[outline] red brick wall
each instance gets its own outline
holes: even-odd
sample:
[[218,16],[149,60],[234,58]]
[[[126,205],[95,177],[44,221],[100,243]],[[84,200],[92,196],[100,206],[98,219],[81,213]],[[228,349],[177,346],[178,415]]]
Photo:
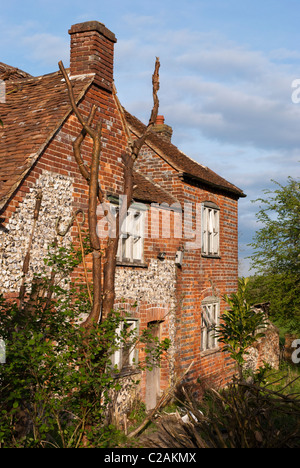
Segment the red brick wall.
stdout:
[[[201,311],[202,301],[209,296],[217,295],[220,300],[220,314],[224,311],[226,305],[222,298],[224,294],[229,294],[237,290],[238,270],[238,202],[236,198],[227,193],[209,188],[202,184],[184,182],[177,177],[176,171],[154,153],[155,152],[148,147],[143,149],[142,155],[138,163],[139,170],[172,192],[183,207],[185,202],[191,204],[193,212],[192,230],[198,229],[199,237],[201,226],[196,226],[196,206],[208,201],[214,202],[220,209],[220,258],[207,258],[203,256],[199,248],[184,251],[184,258],[182,268],[178,269],[177,278],[177,311],[176,356],[177,372],[182,373],[193,362],[193,366],[187,380],[195,380],[199,377],[212,379],[216,384],[224,384],[233,374],[233,362],[220,349],[201,352]],[[184,247],[185,243],[182,239],[179,245]]]

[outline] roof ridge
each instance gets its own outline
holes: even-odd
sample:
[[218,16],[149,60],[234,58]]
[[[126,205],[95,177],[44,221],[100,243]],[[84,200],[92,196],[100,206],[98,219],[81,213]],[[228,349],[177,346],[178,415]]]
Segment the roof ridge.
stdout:
[[[146,139],[147,144],[153,148],[164,159],[175,169],[182,175],[189,176],[193,179],[197,179],[203,183],[228,191],[242,197],[246,196],[242,190],[209,168],[196,161],[184,153],[176,146],[171,142],[165,140],[155,133],[151,131]],[[128,124],[141,134],[146,126],[139,119],[131,114],[123,107]]]
[[15,81],[23,81],[28,79],[26,78],[32,77],[32,75],[16,67],[14,67],[3,62],[0,62],[0,77],[3,81],[7,81],[11,82],[15,80],[10,80],[10,76],[11,76],[15,74],[19,75],[19,79]]

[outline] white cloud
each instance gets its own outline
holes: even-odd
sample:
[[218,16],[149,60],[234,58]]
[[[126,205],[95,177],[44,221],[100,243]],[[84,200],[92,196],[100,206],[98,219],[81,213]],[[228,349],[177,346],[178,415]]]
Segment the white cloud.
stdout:
[[56,64],[59,60],[63,60],[66,65],[69,61],[69,42],[62,38],[51,34],[43,33],[23,37],[22,42],[26,50],[25,54],[31,61],[40,63],[42,65],[47,65],[45,66]]
[[[274,59],[279,57],[296,58],[297,54],[293,51],[282,49],[267,54],[233,42],[216,32],[204,33],[185,29],[177,30],[166,29],[157,34],[157,30],[147,26],[147,21],[152,22],[153,18],[146,17],[145,22],[145,29],[142,36],[135,36],[135,29],[131,41],[119,44],[121,52],[119,60],[120,65],[118,78],[125,72],[128,79],[128,72],[140,80],[140,91],[134,86],[133,112],[141,108],[138,104],[139,98],[144,104],[150,89],[141,81],[141,75],[134,75],[142,69],[147,71],[151,77],[153,59],[156,54],[161,57],[161,86],[160,97],[161,107],[167,119],[179,127],[197,129],[202,136],[224,143],[247,145],[263,149],[296,148],[300,146],[300,134],[298,130],[300,121],[300,106],[291,103],[292,90],[291,85],[296,76],[300,77],[300,64],[280,63]],[[131,98],[131,91],[127,84],[127,99]]]
[[270,58],[275,60],[282,61],[293,59],[300,61],[300,52],[296,50],[289,50],[285,48],[278,48],[280,49],[276,49],[270,52]]
[[[24,69],[30,73],[37,74],[28,69],[31,63],[34,70],[41,70],[40,74],[45,73],[44,69],[49,69],[49,72],[56,70],[58,61],[63,60],[66,66],[69,62],[69,41],[68,37],[61,37],[57,35],[44,32],[36,32],[40,30],[40,25],[33,21],[25,21],[22,23],[14,25],[7,24],[0,20],[1,60],[11,65]],[[23,67],[25,62],[27,66]]]

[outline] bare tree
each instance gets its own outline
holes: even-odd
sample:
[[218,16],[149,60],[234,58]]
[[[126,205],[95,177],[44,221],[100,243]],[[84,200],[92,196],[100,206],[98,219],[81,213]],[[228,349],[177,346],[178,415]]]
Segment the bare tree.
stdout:
[[[90,314],[82,326],[88,329],[95,323],[101,322],[102,316],[106,317],[114,307],[115,297],[115,286],[116,258],[120,233],[119,228],[126,216],[133,197],[133,171],[135,163],[150,131],[156,121],[159,107],[158,93],[159,87],[159,75],[160,61],[156,57],[155,70],[152,78],[153,90],[153,106],[148,125],[140,137],[133,139],[126,122],[123,109],[118,99],[114,87],[114,98],[120,113],[127,140],[127,147],[122,156],[124,179],[122,198],[123,202],[114,220],[105,199],[103,190],[99,182],[99,173],[101,169],[101,151],[102,121],[95,122],[93,127],[96,110],[95,104],[92,108],[87,122],[83,117],[76,103],[71,83],[62,62],[59,62],[59,67],[65,79],[72,108],[82,127],[81,132],[73,143],[74,156],[82,175],[88,183],[89,189],[88,214],[89,234],[93,259],[93,301]],[[97,205],[100,201],[111,226],[115,223],[115,231],[113,236],[109,236],[104,248],[104,261],[102,266],[102,252],[100,240],[97,234]],[[91,137],[93,144],[91,165],[89,169],[84,163],[81,153],[81,146],[87,134]]]

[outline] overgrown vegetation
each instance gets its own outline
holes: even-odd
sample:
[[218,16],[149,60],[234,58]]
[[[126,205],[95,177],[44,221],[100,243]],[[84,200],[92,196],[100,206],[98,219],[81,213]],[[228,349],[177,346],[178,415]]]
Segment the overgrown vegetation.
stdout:
[[[225,389],[218,391],[210,387],[206,387],[204,382],[199,383],[203,396],[201,400],[195,398],[195,389],[184,385],[179,388],[176,397],[178,405],[175,415],[161,415],[156,424],[157,430],[150,435],[143,438],[144,447],[159,448],[257,448],[299,448],[300,440],[300,393],[290,392],[285,378],[278,378],[272,373],[271,382],[251,383],[234,381]],[[279,387],[275,390],[271,389],[275,382]]]
[[56,245],[51,247],[51,254],[46,262],[51,269],[51,275],[42,274],[34,278],[32,291],[21,308],[17,302],[11,303],[0,297],[0,335],[6,342],[6,363],[0,365],[0,422],[0,447],[40,448],[58,447],[67,448],[113,446],[117,430],[110,423],[110,411],[113,395],[121,389],[122,382],[118,378],[118,369],[112,365],[111,357],[115,351],[125,346],[130,347],[136,346],[138,341],[143,342],[148,353],[146,361],[135,365],[137,369],[146,368],[147,361],[158,364],[161,356],[168,347],[168,342],[158,342],[153,338],[152,346],[146,346],[151,340],[151,335],[137,337],[125,332],[120,335],[116,332],[121,322],[126,323],[126,317],[122,311],[112,312],[99,324],[94,323],[88,332],[82,325],[83,314],[90,312],[90,304],[86,288],[73,287],[67,280],[68,275],[81,262],[81,256],[73,250]]
[[237,293],[225,297],[230,309],[222,316],[222,322],[217,330],[218,340],[224,344],[223,350],[229,353],[238,365],[238,376],[224,389],[216,389],[199,379],[198,386],[180,385],[177,389],[174,400],[178,406],[172,415],[161,414],[156,423],[156,431],[143,437],[142,441],[145,447],[169,448],[298,448],[300,444],[300,395],[299,374],[293,370],[286,373],[271,371],[269,366],[265,365],[252,374],[250,380],[244,369],[245,357],[248,349],[262,336],[266,318],[263,313],[256,313],[250,306],[246,299],[247,280],[241,278]]

